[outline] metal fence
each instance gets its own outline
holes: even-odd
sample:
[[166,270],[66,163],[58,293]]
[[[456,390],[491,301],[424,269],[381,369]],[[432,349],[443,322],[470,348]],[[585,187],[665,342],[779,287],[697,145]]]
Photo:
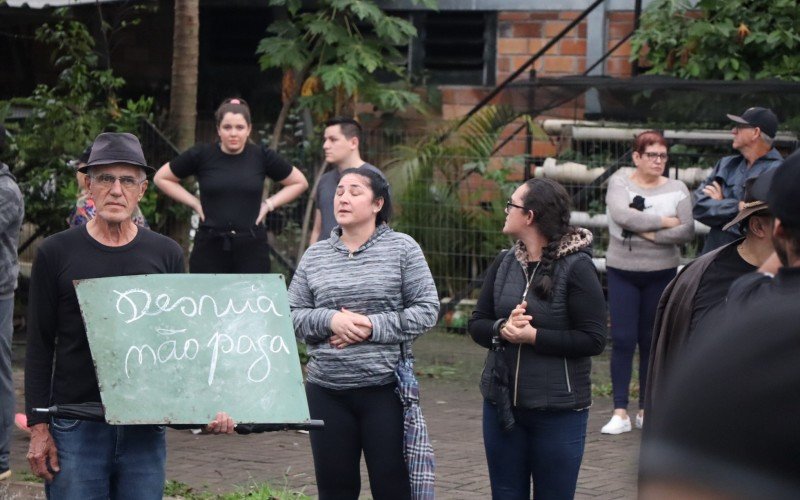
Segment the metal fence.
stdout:
[[[367,133],[362,142],[362,157],[386,171],[391,183],[396,214],[392,224],[395,229],[409,234],[420,243],[433,273],[441,296],[456,301],[476,297],[484,272],[500,249],[509,247],[511,242],[501,232],[505,218],[503,208],[512,191],[528,176],[545,176],[560,181],[573,199],[573,223],[590,228],[595,235],[594,252],[600,270],[609,240],[605,219],[605,183],[597,179],[605,170],[631,166],[629,149],[635,131],[622,129],[615,136],[606,126],[587,131],[570,122],[542,127],[548,134],[528,137],[523,133],[513,137],[495,136],[460,138],[455,134],[455,145],[446,141],[434,148],[425,145],[423,127],[407,127],[403,130],[379,129]],[[272,257],[275,271],[291,274],[305,244],[302,229],[311,195],[310,191],[273,216],[270,222],[272,230],[271,241],[277,253]],[[675,179],[680,171],[682,177],[693,167],[710,168],[719,157],[730,153],[730,139],[723,132],[715,137],[671,139],[669,175]],[[148,160],[157,167],[173,158],[179,151],[154,127],[144,122],[140,135]],[[312,182],[321,154],[319,145],[290,138],[281,145],[281,153],[295,160]],[[188,211],[174,211],[160,195],[158,210],[171,213],[155,229],[170,234],[183,231],[187,236],[183,244],[188,245]],[[485,154],[472,154],[481,142],[499,147],[488,161]],[[684,247],[684,257],[691,258],[702,243],[702,234]],[[690,190],[702,175],[702,170],[688,182]],[[31,261],[31,248],[20,259]]]
[[[602,138],[568,124],[559,132],[551,130],[546,137],[527,138],[523,133],[504,141],[502,136],[470,137],[471,142],[483,140],[503,145],[487,163],[485,156],[469,156],[470,148],[455,147],[435,149],[435,158],[426,164],[413,156],[431,153],[420,143],[428,136],[409,127],[402,131],[383,129],[370,131],[362,140],[362,158],[385,170],[391,182],[396,213],[392,224],[395,229],[409,234],[420,243],[433,273],[441,296],[456,301],[477,297],[483,274],[499,251],[510,246],[511,241],[501,232],[505,218],[503,208],[511,193],[528,175],[554,178],[564,186],[572,198],[573,223],[589,228],[594,234],[594,252],[599,270],[604,271],[604,256],[609,241],[605,215],[606,182],[595,179],[604,171],[632,167],[629,150],[635,130],[627,130],[618,137]],[[723,130],[702,139],[678,137],[671,139],[669,177],[683,179],[691,190],[719,158],[731,152],[729,135]],[[282,221],[273,239],[274,245],[285,259],[277,268],[289,274],[297,260],[303,217],[310,196],[310,192],[282,211]],[[699,233],[693,241],[683,246],[684,259],[689,260],[702,246],[703,233]],[[312,180],[314,159],[312,163],[300,166]],[[316,153],[305,151],[306,158],[320,158]],[[295,154],[290,143],[282,154]]]
[[[601,271],[608,240],[608,232],[605,222],[605,200],[606,182],[592,182],[597,174],[611,167],[628,167],[632,165],[628,151],[631,141],[590,138],[577,138],[567,133],[530,140],[523,135],[510,139],[487,165],[475,165],[484,159],[447,152],[437,160],[443,165],[415,184],[409,168],[401,162],[390,162],[398,154],[388,150],[379,132],[367,137],[363,157],[382,166],[388,165],[387,171],[393,184],[397,214],[393,226],[415,238],[421,245],[435,278],[441,295],[458,300],[476,297],[484,272],[500,249],[509,247],[511,242],[501,232],[505,218],[503,208],[510,194],[526,177],[525,169],[529,170],[528,175],[552,177],[563,185],[573,199],[573,224],[587,226],[595,235],[594,252]],[[677,147],[670,161],[679,167],[696,166],[708,169],[718,158],[729,151],[730,142],[691,148]],[[692,257],[701,243],[699,235],[696,241],[684,246],[684,256]],[[419,137],[406,133],[399,143],[414,144]],[[551,154],[535,156],[532,152],[546,151]],[[677,176],[678,167],[670,170],[671,177]]]

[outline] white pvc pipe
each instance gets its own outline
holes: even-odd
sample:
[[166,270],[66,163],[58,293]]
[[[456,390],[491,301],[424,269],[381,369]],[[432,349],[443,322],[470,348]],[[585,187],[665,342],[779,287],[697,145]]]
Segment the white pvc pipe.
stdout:
[[[573,211],[570,217],[570,224],[576,226],[587,228],[608,228],[608,219],[607,214],[604,213],[591,215],[587,212]],[[710,231],[710,227],[702,223],[695,220],[694,223],[695,234],[706,234]]]
[[[605,172],[606,167],[595,167],[591,168],[585,165],[573,162],[567,162],[558,164],[556,158],[546,158],[541,166],[535,169],[534,176],[538,178],[549,178],[561,183],[578,184],[589,184]],[[689,188],[693,188],[706,179],[711,172],[712,168],[689,167],[677,170],[679,180],[683,181]],[[630,175],[633,171],[633,167],[621,167],[616,175]]]
[[[565,132],[567,136],[577,140],[609,140],[633,143],[633,137],[649,128],[626,128],[624,124],[612,122],[595,122],[583,120],[546,119],[541,122],[542,127],[548,135],[560,135]],[[669,140],[679,140],[687,142],[705,141],[730,142],[732,138],[731,129],[720,130],[663,130],[664,137]],[[787,132],[777,132],[776,141],[781,142],[791,142],[799,140],[795,134]]]

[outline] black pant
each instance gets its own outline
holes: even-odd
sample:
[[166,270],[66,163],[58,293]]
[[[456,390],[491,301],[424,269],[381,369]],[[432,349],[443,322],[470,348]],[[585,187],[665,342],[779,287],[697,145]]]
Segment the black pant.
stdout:
[[325,420],[324,430],[311,430],[310,434],[319,498],[323,500],[357,500],[360,492],[360,458],[363,449],[369,477],[372,496],[376,500],[396,499],[407,500],[411,497],[408,472],[403,453],[403,407],[395,390],[396,384],[373,387],[343,390],[331,390],[307,382],[306,388],[311,418]]
[[190,258],[190,273],[241,273],[245,274],[262,273],[270,273],[269,247],[265,228],[261,226],[233,234],[221,232],[201,227],[197,232]]

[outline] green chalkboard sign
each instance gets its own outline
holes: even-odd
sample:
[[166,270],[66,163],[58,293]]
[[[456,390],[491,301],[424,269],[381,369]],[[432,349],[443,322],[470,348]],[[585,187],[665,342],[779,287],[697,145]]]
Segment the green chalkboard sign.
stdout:
[[222,275],[207,274],[165,275],[161,274],[93,279],[76,282],[77,293],[97,374],[107,422],[113,424],[208,423],[218,411],[226,411],[239,423],[303,423],[309,416],[285,284],[282,276],[274,274]]

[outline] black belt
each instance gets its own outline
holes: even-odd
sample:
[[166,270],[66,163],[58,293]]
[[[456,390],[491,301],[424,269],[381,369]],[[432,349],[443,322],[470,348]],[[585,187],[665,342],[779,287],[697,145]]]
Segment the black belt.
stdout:
[[255,225],[244,229],[234,228],[217,228],[209,226],[200,226],[197,231],[213,237],[222,238],[223,240],[223,251],[231,251],[231,240],[238,238],[257,238],[256,231],[265,229],[259,225]]

